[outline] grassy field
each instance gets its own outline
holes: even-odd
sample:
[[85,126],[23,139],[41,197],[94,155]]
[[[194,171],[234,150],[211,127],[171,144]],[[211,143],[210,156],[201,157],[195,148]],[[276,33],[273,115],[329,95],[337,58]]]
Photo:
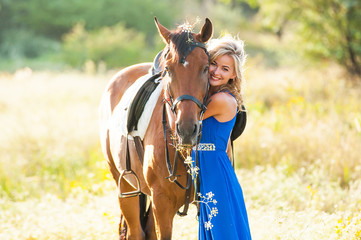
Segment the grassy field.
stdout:
[[[248,80],[245,93],[248,112],[248,121],[245,133],[236,143],[237,174],[244,192],[253,239],[306,239],[324,240],[334,239],[361,240],[361,86],[350,86],[335,67],[320,69],[267,69],[250,61],[246,74]],[[117,239],[118,210],[115,190],[101,153],[98,137],[97,109],[101,94],[112,73],[92,74],[73,72],[62,73],[46,72],[33,72],[28,68],[14,74],[0,73],[0,239],[23,239],[32,240],[55,239]],[[195,209],[191,208],[190,214],[185,218],[175,217],[173,239],[197,239],[197,222],[195,218]]]

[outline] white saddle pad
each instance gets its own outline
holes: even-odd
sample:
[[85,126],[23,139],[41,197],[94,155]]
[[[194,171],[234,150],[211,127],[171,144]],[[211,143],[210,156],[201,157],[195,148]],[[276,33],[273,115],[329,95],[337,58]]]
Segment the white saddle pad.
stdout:
[[145,106],[144,110],[138,122],[138,130],[132,132],[128,134],[127,127],[128,116],[130,107],[137,93],[143,84],[153,75],[148,74],[143,76],[138,79],[126,90],[121,99],[119,103],[114,110],[111,122],[112,127],[119,133],[124,136],[128,136],[128,138],[133,139],[134,136],[139,136],[143,140],[145,134],[147,129],[154,109],[163,87],[162,82],[156,87]]

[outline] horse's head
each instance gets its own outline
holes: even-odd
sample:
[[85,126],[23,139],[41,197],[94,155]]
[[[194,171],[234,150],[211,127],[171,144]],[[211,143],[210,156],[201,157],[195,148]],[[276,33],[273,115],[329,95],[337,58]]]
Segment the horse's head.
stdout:
[[174,31],[170,31],[159,23],[155,17],[156,25],[162,38],[167,45],[163,52],[162,62],[166,74],[163,79],[165,88],[165,97],[168,101],[175,116],[175,132],[181,145],[195,145],[200,126],[200,121],[205,110],[205,102],[207,97],[208,87],[209,56],[204,44],[211,38],[213,30],[211,21],[207,18],[201,30],[198,34],[192,33],[191,30],[184,25],[179,27]]

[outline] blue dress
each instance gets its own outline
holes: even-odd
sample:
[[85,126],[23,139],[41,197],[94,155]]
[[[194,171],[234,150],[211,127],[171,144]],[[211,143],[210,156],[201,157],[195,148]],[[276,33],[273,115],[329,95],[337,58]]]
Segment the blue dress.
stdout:
[[[221,240],[225,239],[234,240],[240,239],[245,240],[250,240],[251,238],[247,214],[244,201],[242,190],[229,158],[226,152],[229,137],[235,123],[236,117],[227,122],[219,122],[213,117],[209,117],[203,121],[202,135],[198,150],[197,156],[199,163],[200,198],[199,233],[199,239],[202,240]],[[195,152],[192,150],[192,158],[195,159]]]

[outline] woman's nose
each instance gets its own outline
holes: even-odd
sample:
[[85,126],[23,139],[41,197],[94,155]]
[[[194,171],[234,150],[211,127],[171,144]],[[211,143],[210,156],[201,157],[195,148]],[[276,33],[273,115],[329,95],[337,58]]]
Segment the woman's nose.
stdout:
[[220,74],[219,68],[217,67],[216,67],[213,73],[215,74],[213,75],[217,75],[216,76]]
[[214,66],[211,68],[210,68],[209,72],[214,75],[218,74],[219,70],[218,72],[218,67]]

